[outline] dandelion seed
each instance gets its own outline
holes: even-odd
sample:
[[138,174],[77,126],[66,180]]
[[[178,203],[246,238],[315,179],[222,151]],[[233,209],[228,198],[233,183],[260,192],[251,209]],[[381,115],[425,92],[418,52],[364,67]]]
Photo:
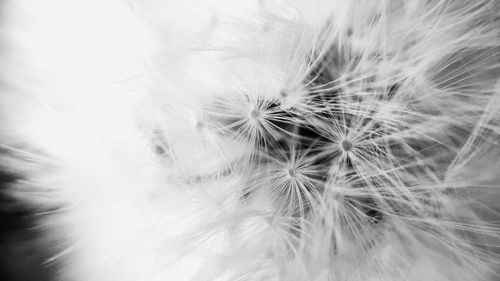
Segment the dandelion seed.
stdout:
[[195,126],[196,128],[196,130],[201,131],[205,129],[206,128],[206,124],[205,123],[201,121],[197,121]]
[[348,152],[353,148],[353,144],[348,140],[344,140],[341,142],[341,146],[344,151]]
[[258,120],[262,118],[262,112],[258,110],[254,109],[252,109],[250,113],[250,115],[251,119],[256,120]]

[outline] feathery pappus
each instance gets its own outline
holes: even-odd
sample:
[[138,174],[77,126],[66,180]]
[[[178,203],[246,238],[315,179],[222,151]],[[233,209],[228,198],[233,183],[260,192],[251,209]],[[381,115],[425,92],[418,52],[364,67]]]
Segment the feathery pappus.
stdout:
[[500,2],[495,0],[309,0],[85,0],[5,0],[0,2],[0,212],[1,280],[136,281],[280,281],[489,281],[500,280],[500,191]]

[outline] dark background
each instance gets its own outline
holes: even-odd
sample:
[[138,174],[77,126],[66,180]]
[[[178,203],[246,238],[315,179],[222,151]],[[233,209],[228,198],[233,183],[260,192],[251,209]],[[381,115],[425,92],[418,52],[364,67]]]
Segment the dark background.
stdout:
[[49,255],[49,251],[41,245],[42,240],[41,231],[37,230],[35,218],[36,211],[9,197],[5,192],[8,185],[16,181],[16,177],[0,171],[0,281],[42,281],[55,280],[55,265],[44,264]]

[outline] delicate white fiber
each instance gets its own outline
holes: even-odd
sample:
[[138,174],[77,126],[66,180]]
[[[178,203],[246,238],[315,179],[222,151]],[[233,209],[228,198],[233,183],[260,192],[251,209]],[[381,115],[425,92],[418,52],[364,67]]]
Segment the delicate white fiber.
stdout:
[[38,223],[50,239],[48,265],[59,267],[57,280],[108,281],[212,280],[417,281],[497,280],[499,232],[495,210],[499,210],[500,132],[500,2],[493,0],[352,0],[234,0],[84,0],[8,0],[1,2],[0,45],[0,168],[21,178],[0,191],[39,210]]

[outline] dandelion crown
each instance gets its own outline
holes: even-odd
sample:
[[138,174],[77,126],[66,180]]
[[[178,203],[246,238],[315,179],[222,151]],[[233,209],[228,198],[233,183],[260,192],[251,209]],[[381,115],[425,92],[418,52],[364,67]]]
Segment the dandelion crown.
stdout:
[[198,0],[170,1],[160,0],[2,0],[0,71],[0,166],[3,171],[2,200],[14,200],[31,212],[38,237],[35,244],[44,251],[43,267],[54,268],[53,280],[110,281],[210,280],[418,281],[497,280],[499,229],[495,224],[500,172],[500,1],[491,0],[468,1],[464,0],[310,0]]

